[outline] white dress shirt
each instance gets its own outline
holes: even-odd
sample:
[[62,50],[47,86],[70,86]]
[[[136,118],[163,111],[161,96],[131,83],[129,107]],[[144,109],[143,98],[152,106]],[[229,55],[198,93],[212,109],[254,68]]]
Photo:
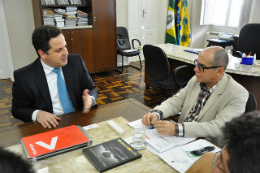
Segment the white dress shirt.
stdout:
[[[42,65],[46,76],[48,86],[53,108],[53,114],[56,115],[60,115],[64,114],[64,111],[60,100],[59,97],[58,89],[57,84],[57,78],[58,74],[54,72],[53,71],[54,68],[47,65],[41,60]],[[35,110],[32,115],[32,120],[35,121],[36,121],[36,116],[39,110]],[[93,104],[92,106],[96,105],[95,104],[95,100],[93,96],[89,96],[92,98]],[[65,81],[64,78],[63,72],[61,67],[61,74],[64,81]],[[74,107],[73,109],[75,110]]]

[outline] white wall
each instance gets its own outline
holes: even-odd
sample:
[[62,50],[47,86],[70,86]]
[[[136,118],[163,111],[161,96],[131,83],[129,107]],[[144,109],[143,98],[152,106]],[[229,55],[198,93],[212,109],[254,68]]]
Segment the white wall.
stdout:
[[14,70],[13,65],[12,57],[11,53],[11,49],[9,40],[8,31],[6,24],[6,19],[2,0],[0,0],[0,41],[1,39],[0,44],[0,79],[5,79],[9,78],[13,81],[14,80],[13,73]]
[[32,4],[31,0],[3,0],[3,3],[5,12],[8,31],[10,41],[12,57],[14,65],[15,70],[29,64],[37,58],[37,56],[32,45],[31,40],[31,35],[35,27],[34,26],[34,20],[33,15]]
[[122,26],[127,27],[127,0],[116,0],[116,9],[117,19],[116,17],[117,22],[117,26]]
[[167,14],[168,8],[169,0],[160,0],[159,7],[159,13],[157,30],[158,32],[157,39],[157,43],[159,44],[161,44],[165,43],[166,29],[167,18]]

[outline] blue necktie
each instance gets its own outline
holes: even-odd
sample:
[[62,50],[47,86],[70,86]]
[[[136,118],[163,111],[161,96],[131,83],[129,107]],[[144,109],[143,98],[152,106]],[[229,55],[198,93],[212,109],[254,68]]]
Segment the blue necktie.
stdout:
[[73,107],[69,98],[69,97],[66,85],[61,75],[60,68],[54,68],[53,71],[54,72],[58,74],[57,79],[57,83],[59,96],[64,112],[64,113],[68,113],[73,112]]

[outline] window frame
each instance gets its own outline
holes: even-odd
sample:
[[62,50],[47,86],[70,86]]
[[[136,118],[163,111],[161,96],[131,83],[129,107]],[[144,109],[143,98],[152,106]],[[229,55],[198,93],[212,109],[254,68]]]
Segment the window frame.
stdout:
[[224,25],[216,25],[211,23],[213,22],[207,22],[206,19],[207,7],[207,3],[213,0],[201,0],[201,10],[200,21],[200,25],[208,25],[211,27],[229,28],[230,29],[239,29],[243,26],[249,22],[249,17],[252,4],[252,1],[254,0],[243,0],[243,2],[239,19],[238,27],[236,27],[228,26],[229,19],[231,8],[231,4],[232,0],[227,0],[224,2],[228,2],[227,12],[226,19]]

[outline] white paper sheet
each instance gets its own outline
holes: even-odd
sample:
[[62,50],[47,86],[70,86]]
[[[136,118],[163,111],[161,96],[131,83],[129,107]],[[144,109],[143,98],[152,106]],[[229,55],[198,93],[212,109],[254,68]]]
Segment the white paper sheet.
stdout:
[[176,170],[181,173],[183,173],[188,170],[188,169],[196,160],[200,158],[201,157],[195,157],[189,156],[187,152],[202,148],[208,146],[214,146],[215,148],[212,152],[217,152],[221,150],[221,149],[209,142],[203,139],[200,139],[183,146],[173,149],[167,151],[158,155],[161,158],[168,164]]
[[188,138],[172,136],[162,135],[158,133],[156,129],[151,129],[146,131],[146,137],[145,141],[149,144],[159,152],[161,153],[173,148],[174,148],[187,143],[191,141],[195,140],[195,138]]
[[132,127],[133,129],[135,125],[136,126],[139,125],[144,127],[145,130],[149,130],[149,126],[147,126],[143,125],[141,121],[143,120],[141,119],[139,119],[128,123],[128,125]]

